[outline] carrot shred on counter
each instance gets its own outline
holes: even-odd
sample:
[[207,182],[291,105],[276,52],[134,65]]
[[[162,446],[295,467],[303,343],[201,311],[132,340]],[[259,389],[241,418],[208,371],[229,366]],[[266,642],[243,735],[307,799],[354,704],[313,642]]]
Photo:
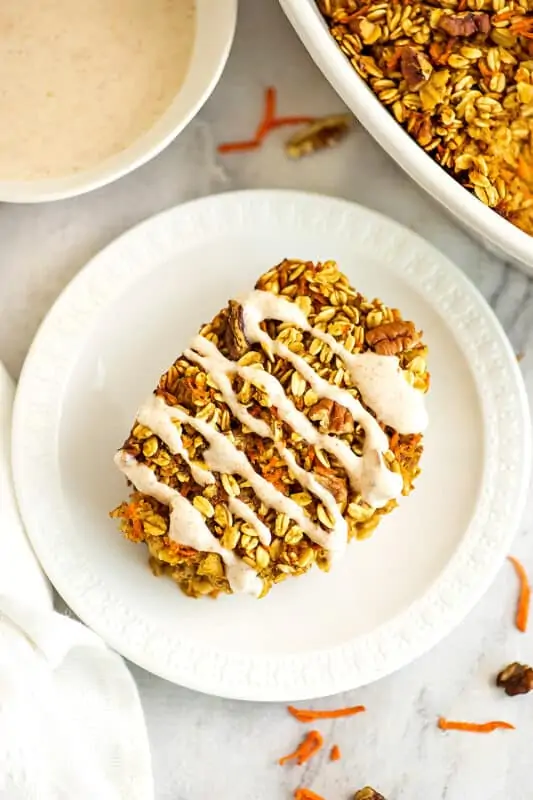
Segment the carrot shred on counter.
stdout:
[[516,612],[515,622],[517,629],[526,633],[528,620],[530,603],[531,589],[526,571],[519,560],[512,556],[508,556],[508,560],[513,564],[520,583],[520,589]]
[[308,789],[304,788],[300,788],[295,790],[294,795],[294,800],[324,800],[323,797]]
[[489,733],[499,729],[505,729],[514,730],[515,726],[503,721],[492,721],[485,723],[479,723],[452,721],[443,718],[439,718],[438,723],[438,727],[442,730],[448,731],[451,730],[478,733]]
[[259,148],[260,142],[256,140],[246,140],[244,141],[238,141],[234,142],[224,143],[218,146],[218,152],[221,153],[240,152]]
[[263,116],[257,128],[255,137],[257,141],[261,141],[268,131],[276,115],[277,95],[276,91],[274,87],[268,87],[265,92]]
[[298,709],[292,706],[288,706],[289,713],[299,721],[305,723],[312,722],[319,719],[331,719],[350,716],[366,711],[366,706],[359,706],[329,710],[316,711],[310,710]]
[[261,120],[258,124],[254,138],[249,140],[225,143],[219,145],[217,149],[219,153],[240,152],[259,148],[260,145],[270,126],[275,115],[277,97],[275,87],[268,87],[265,92],[264,105],[264,109]]
[[271,130],[286,126],[293,126],[310,124],[316,121],[316,117],[306,116],[286,116],[282,117],[277,117],[272,120],[269,126],[269,130]]
[[339,747],[335,744],[331,749],[330,754],[330,760],[335,762],[341,759],[341,752]]
[[272,130],[286,126],[308,124],[314,122],[317,118],[309,116],[290,116],[276,117],[277,97],[277,93],[275,87],[269,87],[265,90],[264,101],[264,108],[262,116],[253,139],[248,140],[224,143],[218,145],[217,149],[219,153],[242,152],[259,148],[267,134]]
[[290,761],[295,760],[300,765],[304,764],[318,752],[323,747],[323,736],[317,731],[312,729],[305,737],[295,751],[279,759],[279,764],[283,765]]

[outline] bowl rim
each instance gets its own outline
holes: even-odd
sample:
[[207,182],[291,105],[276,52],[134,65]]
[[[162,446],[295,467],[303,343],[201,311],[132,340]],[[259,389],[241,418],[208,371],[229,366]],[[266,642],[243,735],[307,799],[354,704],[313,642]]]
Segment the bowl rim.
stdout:
[[419,146],[394,118],[357,73],[331,35],[325,21],[313,0],[279,0],[281,6],[302,42],[321,71],[360,122],[378,143],[402,168],[412,179],[442,205],[464,225],[475,232],[488,248],[492,247],[516,261],[530,273],[533,269],[533,238],[481,202],[450,175]]
[[184,81],[171,105],[150,129],[126,148],[92,168],[72,175],[61,177],[22,181],[0,181],[0,202],[19,203],[37,203],[53,201],[81,195],[106,185],[126,175],[156,156],[171,143],[196,115],[212,93],[221,76],[230,52],[236,27],[238,0],[196,0],[196,23],[195,40],[188,71]]

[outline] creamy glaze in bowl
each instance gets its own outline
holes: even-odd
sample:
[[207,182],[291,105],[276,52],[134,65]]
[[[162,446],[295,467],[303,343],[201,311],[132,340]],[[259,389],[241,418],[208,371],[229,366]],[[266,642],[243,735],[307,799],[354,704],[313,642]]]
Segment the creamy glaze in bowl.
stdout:
[[[0,180],[0,201],[11,202],[42,202],[64,198],[81,194],[104,185],[126,174],[155,156],[177,136],[196,114],[212,92],[222,73],[231,45],[236,24],[237,0],[195,0],[195,26],[194,41],[187,71],[179,89],[170,103],[145,132],[135,138],[123,148],[88,168],[70,172],[60,177],[41,177],[28,179]],[[41,35],[41,24],[31,31],[33,39],[28,39],[30,48]],[[121,47],[126,37],[118,25]],[[56,102],[55,92],[47,92],[52,102]],[[110,68],[109,81],[118,79]],[[116,24],[117,20],[104,18],[109,25]],[[157,92],[159,76],[154,74],[155,88]],[[79,131],[79,136],[90,135],[90,131]],[[64,88],[60,81],[58,97]],[[102,68],[109,53],[104,54]],[[28,36],[27,30],[23,29],[22,34]],[[132,59],[136,53],[132,48]],[[130,44],[136,44],[134,37]],[[41,152],[44,145],[40,142]],[[176,69],[182,68],[177,64]]]
[[503,218],[471,194],[441,168],[401,127],[356,72],[331,35],[314,0],[279,0],[283,10],[318,67],[350,109],[373,137],[400,166],[489,250],[510,261],[529,274],[533,274],[533,238]]

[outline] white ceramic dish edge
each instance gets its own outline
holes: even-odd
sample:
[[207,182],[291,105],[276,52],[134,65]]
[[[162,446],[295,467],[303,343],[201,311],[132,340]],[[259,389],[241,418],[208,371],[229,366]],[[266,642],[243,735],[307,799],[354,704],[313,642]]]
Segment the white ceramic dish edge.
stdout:
[[[402,274],[439,308],[445,311],[467,354],[480,387],[488,448],[494,456],[486,465],[486,486],[463,542],[426,597],[374,632],[372,648],[366,637],[323,652],[279,658],[274,656],[248,657],[179,644],[161,665],[161,633],[148,630],[146,623],[128,610],[116,595],[112,596],[98,587],[96,577],[85,570],[81,592],[91,599],[83,619],[123,655],[164,678],[202,692],[245,700],[282,701],[329,695],[361,685],[393,672],[428,650],[460,622],[488,588],[504,558],[521,519],[528,487],[531,452],[529,412],[524,385],[512,349],[493,313],[466,277],[447,260],[429,267],[434,249],[418,238],[419,245],[402,266]],[[49,424],[49,412],[56,402],[55,378],[68,350],[67,337],[80,336],[94,302],[102,304],[106,296],[132,283],[148,266],[139,257],[125,272],[121,258],[110,271],[107,252],[133,233],[141,242],[146,238],[162,247],[175,235],[175,225],[167,226],[165,218],[177,210],[172,208],[120,237],[87,265],[63,292],[40,328],[26,360],[19,385],[14,414],[14,467],[16,491],[32,537],[32,519],[38,520],[43,512],[24,488],[38,483],[39,469],[52,467],[54,453],[35,450],[38,462],[34,471],[19,445],[31,434],[32,425]],[[228,218],[239,220],[245,231],[248,217],[261,211],[268,219],[290,216],[293,224],[312,224],[325,235],[331,225],[350,225],[351,202],[294,192],[258,191],[232,193],[190,202],[181,208],[188,231],[195,237],[202,236],[206,225],[223,231]],[[372,222],[370,234],[373,241],[389,241],[385,249],[391,256],[408,232],[376,213],[365,210]],[[70,583],[64,580],[65,573],[46,563],[45,552],[41,556],[50,577],[65,599],[77,611]],[[54,363],[44,367],[40,359],[40,348],[53,351]],[[290,206],[299,207],[299,217],[290,214]],[[125,644],[124,629],[129,629],[132,637]],[[103,624],[111,606],[114,615]],[[31,541],[40,554],[38,538]],[[324,201],[331,207],[325,214]]]
[[184,83],[174,101],[158,122],[145,134],[126,149],[103,162],[93,169],[65,177],[35,181],[0,181],[0,201],[14,203],[38,203],[58,200],[81,195],[110,183],[127,174],[153,158],[169,145],[196,115],[212,93],[222,74],[232,45],[237,19],[237,0],[196,0],[197,14],[196,38],[190,66]]
[[533,274],[533,238],[510,223],[480,201],[466,190],[429,157],[395,120],[355,71],[330,34],[314,0],[279,0],[286,15],[314,61],[337,92],[363,125],[382,147],[411,177],[449,212],[488,249],[504,259],[509,260],[528,274]]

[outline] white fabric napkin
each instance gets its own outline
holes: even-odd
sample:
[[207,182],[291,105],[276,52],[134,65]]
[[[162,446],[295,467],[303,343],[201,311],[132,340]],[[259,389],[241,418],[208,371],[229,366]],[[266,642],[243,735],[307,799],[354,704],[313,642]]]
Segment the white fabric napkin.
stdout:
[[141,706],[134,682],[122,659],[106,647],[100,638],[83,625],[53,611],[51,592],[23,531],[13,494],[10,461],[11,413],[14,387],[0,362],[0,800],[153,800],[153,785],[148,740]]

